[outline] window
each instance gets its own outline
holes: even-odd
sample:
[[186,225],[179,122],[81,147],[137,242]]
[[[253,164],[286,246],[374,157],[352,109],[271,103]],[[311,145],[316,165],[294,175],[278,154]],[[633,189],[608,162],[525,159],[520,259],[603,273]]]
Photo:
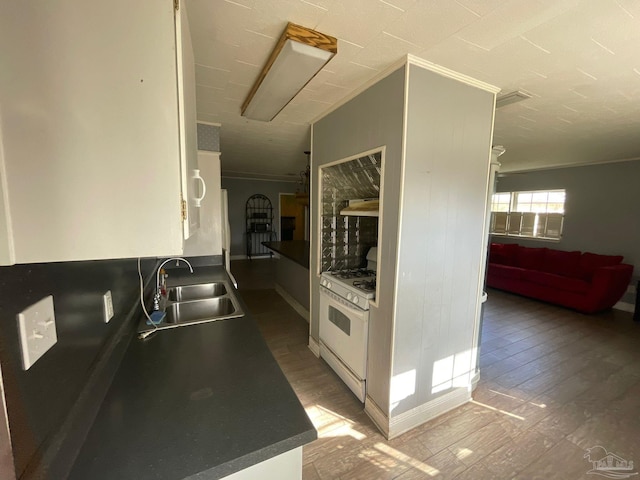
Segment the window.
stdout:
[[491,234],[558,240],[561,239],[564,217],[565,190],[553,190],[549,191],[496,192],[492,197]]

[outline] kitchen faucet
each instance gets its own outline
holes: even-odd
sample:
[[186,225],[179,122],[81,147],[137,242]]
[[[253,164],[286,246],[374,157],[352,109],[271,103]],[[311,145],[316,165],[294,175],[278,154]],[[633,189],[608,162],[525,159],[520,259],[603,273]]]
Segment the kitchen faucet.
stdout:
[[[168,259],[161,263],[157,270],[156,277],[156,291],[154,295],[153,310],[158,312],[160,309],[160,300],[162,296],[162,287],[160,279],[160,273],[164,265],[171,261],[176,260],[176,265],[181,261],[185,262],[188,266],[191,274],[193,274],[193,270],[192,266],[189,261],[184,258],[180,257],[173,257]],[[164,277],[163,280],[164,283]]]

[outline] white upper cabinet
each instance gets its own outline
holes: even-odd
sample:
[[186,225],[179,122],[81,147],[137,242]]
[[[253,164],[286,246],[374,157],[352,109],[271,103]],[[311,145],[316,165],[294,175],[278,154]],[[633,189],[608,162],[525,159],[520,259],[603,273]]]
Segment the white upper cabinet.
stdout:
[[[173,0],[149,0],[98,2],[70,0],[50,2],[7,2],[0,17],[0,152],[0,264],[174,255],[182,253],[185,232],[182,209],[183,189],[197,161],[193,61],[185,12],[174,13]],[[200,182],[190,182],[199,189]]]
[[181,186],[186,204],[186,218],[183,225],[185,239],[191,237],[200,226],[200,204],[206,193],[206,187],[203,179],[198,170],[196,100],[195,73],[195,63],[186,8],[186,2],[182,1],[175,15],[177,66],[179,100],[181,167]]

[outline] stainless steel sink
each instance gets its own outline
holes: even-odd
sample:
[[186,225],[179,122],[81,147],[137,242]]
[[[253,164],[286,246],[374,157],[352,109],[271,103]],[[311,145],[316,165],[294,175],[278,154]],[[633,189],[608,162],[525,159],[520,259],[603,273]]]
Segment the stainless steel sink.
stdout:
[[181,323],[196,322],[204,320],[216,319],[224,317],[227,318],[237,312],[237,308],[228,296],[204,299],[169,304],[166,309],[166,316],[165,321],[168,323]]
[[228,319],[243,317],[244,313],[235,297],[233,288],[225,281],[198,284],[182,285],[169,287],[166,299],[163,303],[166,318],[156,326],[146,324],[146,317],[141,320],[139,328],[140,338],[144,338],[154,331],[158,330]]
[[168,289],[167,296],[168,300],[174,302],[179,302],[217,297],[227,294],[227,289],[224,283],[220,282],[214,282],[212,283],[198,284],[172,287]]

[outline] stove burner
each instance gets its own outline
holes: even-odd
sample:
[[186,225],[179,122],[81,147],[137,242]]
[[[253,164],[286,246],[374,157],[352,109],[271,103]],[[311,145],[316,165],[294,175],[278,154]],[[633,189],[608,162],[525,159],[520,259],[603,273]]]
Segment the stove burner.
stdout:
[[371,280],[356,280],[353,282],[353,286],[362,290],[366,292],[375,292],[376,286],[376,282],[375,278]]
[[362,268],[358,268],[356,269],[346,269],[334,271],[330,272],[332,275],[342,279],[348,279],[364,277],[369,277],[377,275],[375,271],[369,270]]

